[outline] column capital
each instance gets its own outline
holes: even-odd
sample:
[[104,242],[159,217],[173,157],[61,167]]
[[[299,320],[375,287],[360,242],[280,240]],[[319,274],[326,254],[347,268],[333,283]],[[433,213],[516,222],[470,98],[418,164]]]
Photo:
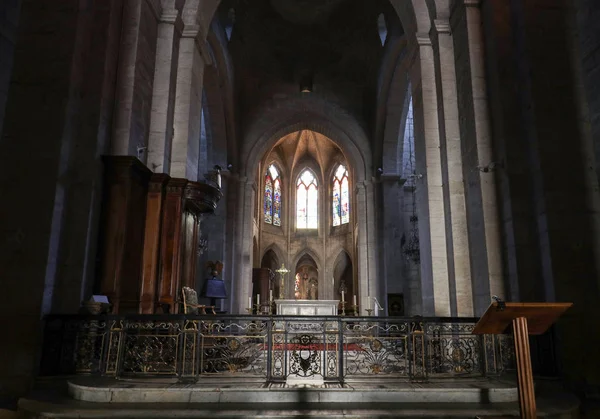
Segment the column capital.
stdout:
[[167,23],[174,24],[176,21],[179,14],[178,10],[174,9],[163,9],[159,19],[160,24],[161,23]]
[[481,0],[463,0],[466,7],[479,7],[481,4]]
[[450,35],[451,33],[451,28],[450,24],[449,19],[435,19],[434,21],[434,25],[436,30],[438,34],[443,34]]
[[196,25],[184,25],[182,30],[181,33],[181,37],[184,38],[196,38],[199,33],[200,26]]
[[421,32],[417,32],[416,35],[417,45],[418,43],[419,47],[426,46],[431,46],[432,44],[431,38],[429,34]]

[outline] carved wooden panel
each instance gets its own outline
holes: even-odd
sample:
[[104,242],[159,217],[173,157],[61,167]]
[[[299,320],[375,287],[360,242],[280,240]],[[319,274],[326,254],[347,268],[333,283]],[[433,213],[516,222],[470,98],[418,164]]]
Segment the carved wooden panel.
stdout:
[[107,295],[115,313],[132,311],[136,313],[139,303],[139,292],[141,280],[141,262],[142,256],[147,187],[151,172],[136,158],[129,156],[105,156],[103,159],[105,171],[104,178],[104,195],[100,239],[100,292]]
[[159,261],[160,249],[160,238],[162,219],[162,214],[165,186],[170,178],[167,174],[153,174],[150,180],[148,188],[144,239],[144,243],[142,267],[142,279],[140,293],[140,299],[139,312],[143,314],[153,314],[155,311]]

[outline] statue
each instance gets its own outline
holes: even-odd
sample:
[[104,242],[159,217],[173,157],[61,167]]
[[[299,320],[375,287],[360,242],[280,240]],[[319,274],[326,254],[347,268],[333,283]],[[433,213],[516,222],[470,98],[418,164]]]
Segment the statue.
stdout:
[[311,277],[309,281],[309,284],[308,299],[313,300],[318,300],[318,282],[317,278],[313,277]]

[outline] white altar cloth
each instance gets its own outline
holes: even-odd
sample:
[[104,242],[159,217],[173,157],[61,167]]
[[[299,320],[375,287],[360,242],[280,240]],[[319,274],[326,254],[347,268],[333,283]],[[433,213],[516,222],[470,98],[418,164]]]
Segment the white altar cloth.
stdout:
[[288,300],[283,299],[279,300],[275,300],[276,306],[276,315],[306,315],[327,316],[338,315],[338,310],[339,300]]

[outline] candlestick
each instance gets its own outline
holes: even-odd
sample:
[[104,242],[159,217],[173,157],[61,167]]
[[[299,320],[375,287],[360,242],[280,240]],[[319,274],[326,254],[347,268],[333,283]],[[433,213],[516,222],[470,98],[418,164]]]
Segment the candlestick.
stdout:
[[356,295],[353,295],[353,306],[356,306],[357,304],[357,302]]

